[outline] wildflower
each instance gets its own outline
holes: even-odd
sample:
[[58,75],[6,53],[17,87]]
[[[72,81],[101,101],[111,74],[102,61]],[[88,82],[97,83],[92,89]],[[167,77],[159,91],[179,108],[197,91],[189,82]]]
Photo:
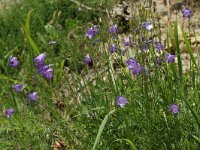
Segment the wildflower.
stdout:
[[142,27],[146,29],[147,31],[151,31],[153,28],[153,23],[149,22],[143,22],[142,25]]
[[122,55],[123,57],[128,49],[127,46],[122,52]]
[[93,45],[97,44],[99,41],[99,39],[96,39],[93,43]]
[[117,99],[117,105],[118,105],[122,108],[128,103],[127,99],[123,96],[118,96]]
[[14,112],[14,109],[12,108],[8,109],[3,110],[4,115],[5,115],[8,117],[6,118],[10,118]]
[[133,74],[141,74],[143,70],[143,68],[138,62],[137,64],[133,66],[131,70],[132,70]]
[[49,67],[53,65],[51,64],[47,65],[39,64],[37,66],[36,64],[37,72],[37,73],[42,75],[45,79],[52,79],[53,77],[53,69]]
[[156,57],[155,62],[155,63],[158,68],[161,67],[163,60],[162,58],[158,57]]
[[124,46],[129,46],[130,44],[130,38],[128,37],[127,36],[124,40]]
[[166,59],[169,64],[170,62],[173,63],[175,62],[175,55],[172,55],[168,53],[166,55]]
[[118,32],[118,27],[116,23],[115,25],[114,25],[110,27],[109,28],[109,32],[110,34],[114,34]]
[[21,84],[15,84],[12,86],[15,92],[17,93],[21,92],[21,91],[23,87],[23,85]]
[[143,51],[145,51],[149,49],[150,47],[151,46],[147,43],[144,43],[144,44],[140,46],[140,49]]
[[143,70],[143,67],[133,58],[131,58],[127,60],[126,63],[131,71],[134,73],[132,74],[141,74]]
[[29,96],[27,96],[30,101],[36,101],[37,99],[37,92],[32,92],[27,95]]
[[171,104],[169,108],[170,110],[173,114],[177,114],[179,111],[179,107],[175,104]]
[[138,63],[135,59],[131,57],[131,58],[126,61],[127,66],[128,64],[129,69],[133,68],[131,67],[137,64]]
[[16,67],[19,65],[19,61],[18,61],[17,57],[10,56],[9,65],[10,66],[15,68]]
[[34,62],[36,62],[38,64],[42,64],[44,61],[46,57],[46,53],[43,53],[39,55],[35,58],[34,57]]
[[183,17],[186,18],[190,18],[192,13],[192,11],[187,7],[183,10],[182,11]]
[[134,29],[134,32],[137,34],[141,33],[140,32],[139,28],[135,28],[137,29]]
[[160,42],[154,42],[154,47],[156,51],[159,51],[164,49],[164,45]]
[[49,80],[53,78],[53,70],[54,69],[51,68],[47,69],[47,70],[42,73],[44,74],[42,74],[44,78]]
[[83,62],[89,66],[92,66],[93,65],[93,61],[90,56],[91,55],[87,54],[86,55],[83,61]]
[[116,45],[117,44],[110,44],[110,45],[109,49],[111,53],[117,52],[119,49]]
[[98,27],[95,25],[94,26],[88,29],[87,30],[85,36],[89,38],[89,39],[93,39],[91,38],[96,35],[99,31]]

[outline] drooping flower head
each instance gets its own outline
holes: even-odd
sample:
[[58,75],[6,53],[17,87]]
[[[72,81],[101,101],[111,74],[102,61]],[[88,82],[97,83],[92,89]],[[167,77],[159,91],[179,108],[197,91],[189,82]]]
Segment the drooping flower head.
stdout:
[[53,66],[51,65],[53,64],[46,65],[42,64],[38,64],[37,66],[36,64],[37,72],[37,73],[42,75],[44,78],[49,80],[53,78],[53,69],[49,67]]
[[143,67],[138,63],[132,67],[132,70],[133,74],[141,74],[143,70]]
[[117,99],[116,103],[117,101],[117,105],[118,105],[122,108],[128,103],[127,99],[123,96],[118,96]]
[[91,66],[93,66],[93,61],[88,53],[87,55],[86,53],[86,55],[83,61],[86,65]]
[[143,52],[149,49],[150,48],[150,44],[149,43],[145,43],[141,45],[140,48]]
[[127,60],[126,63],[127,64],[129,68],[133,73],[133,74],[137,75],[135,74],[141,74],[143,70],[143,67],[133,58],[131,58]]
[[141,33],[140,32],[140,30],[141,29],[138,28],[134,29],[134,32],[137,34]]
[[93,45],[96,45],[98,42],[99,44],[99,41],[101,40],[97,39],[93,42]]
[[117,44],[110,44],[109,50],[111,54],[112,53],[116,52],[120,49],[115,45]]
[[143,22],[142,25],[142,27],[148,31],[151,31],[153,28],[153,23],[151,22]]
[[124,42],[124,46],[130,46],[131,42],[130,44],[130,37],[125,37]]
[[166,59],[168,63],[174,63],[175,61],[175,55],[172,55],[168,53],[166,55]]
[[187,6],[185,9],[181,11],[183,15],[184,18],[190,18],[191,16],[192,12]]
[[35,58],[34,57],[34,62],[38,64],[43,64],[43,63],[46,58],[46,53],[43,53],[39,55]]
[[17,93],[21,92],[21,91],[23,87],[23,85],[21,84],[15,84],[12,86],[15,92]]
[[160,51],[164,49],[165,46],[163,46],[165,45],[160,42],[154,42],[154,48],[156,51]]
[[98,27],[96,26],[98,25],[94,25],[94,26],[88,29],[87,30],[85,36],[89,38],[90,39],[92,39],[93,36],[97,35],[97,34],[99,31]]
[[36,101],[38,96],[37,93],[38,92],[32,92],[27,95],[29,101]]
[[123,49],[125,50],[122,51],[122,55],[123,57],[128,49],[127,47]]
[[179,111],[179,107],[175,104],[171,104],[169,107],[170,111],[174,114],[177,114]]
[[156,57],[155,62],[156,67],[160,68],[163,62],[163,59],[160,57]]
[[8,109],[3,110],[4,116],[5,114],[7,118],[10,118],[14,112],[14,109],[12,108]]
[[54,69],[50,68],[48,69],[44,72],[42,73],[44,74],[42,74],[45,79],[49,80],[53,78],[53,70]]
[[110,27],[109,28],[109,32],[110,34],[114,34],[118,32],[118,27],[116,23],[115,25],[114,25]]
[[14,67],[14,68],[18,66],[20,62],[18,61],[17,57],[11,56],[10,57],[9,62],[9,66]]
[[132,58],[129,58],[126,62],[126,63],[131,71],[132,69],[132,67],[138,63],[135,59],[131,57]]

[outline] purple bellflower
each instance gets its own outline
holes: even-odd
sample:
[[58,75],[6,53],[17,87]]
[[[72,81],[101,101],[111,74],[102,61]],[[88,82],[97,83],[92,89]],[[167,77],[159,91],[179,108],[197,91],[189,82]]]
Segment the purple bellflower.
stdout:
[[87,54],[86,55],[83,61],[86,65],[91,66],[89,67],[93,66],[93,61],[90,56],[91,55]]
[[124,56],[128,49],[127,46],[122,52],[122,56]]
[[42,74],[45,79],[49,80],[53,78],[53,70],[54,69],[50,68],[48,69],[44,72],[42,73],[44,74]]
[[174,114],[177,114],[179,111],[179,107],[175,104],[171,104],[169,107],[170,111]]
[[181,11],[183,15],[184,18],[190,18],[191,16],[192,12],[187,6],[185,9]]
[[99,31],[98,27],[96,26],[98,25],[94,25],[94,26],[88,29],[87,30],[85,36],[89,38],[90,39],[92,39],[93,36],[97,35],[97,34]]
[[150,47],[149,43],[144,43],[144,44],[140,46],[140,48],[143,52],[149,49]]
[[38,96],[37,93],[38,92],[32,92],[27,95],[29,101],[36,101]]
[[9,66],[14,67],[14,68],[18,66],[20,62],[18,61],[17,57],[10,56],[9,62]]
[[160,51],[164,49],[165,46],[163,46],[165,45],[160,42],[154,42],[154,48],[156,51]]
[[51,46],[55,45],[56,43],[56,41],[50,41],[49,44]]
[[34,57],[34,62],[36,62],[38,64],[43,64],[43,63],[46,58],[46,53],[43,53],[39,55],[35,58]]
[[162,66],[163,60],[161,57],[156,57],[155,62],[156,67],[160,68]]
[[114,34],[118,32],[118,27],[116,23],[115,25],[114,25],[110,27],[109,28],[109,32],[110,34]]
[[127,36],[124,40],[124,46],[130,46],[131,42],[130,44],[130,38],[128,37]]
[[137,34],[141,33],[140,32],[139,28],[135,28],[137,29],[134,29],[134,32]]
[[127,60],[126,63],[131,71],[134,73],[132,74],[141,74],[143,70],[143,67],[133,58],[131,58]]
[[109,50],[111,54],[112,53],[116,52],[120,49],[115,45],[117,44],[110,44]]
[[168,53],[166,55],[166,59],[168,63],[174,63],[175,61],[175,55],[172,55]]
[[149,22],[143,22],[142,25],[142,27],[148,31],[151,31],[153,28],[153,23]]
[[123,96],[118,96],[117,99],[117,105],[118,105],[122,108],[128,103],[127,99]]
[[12,86],[15,92],[17,93],[21,92],[21,91],[23,87],[23,85],[21,84],[15,84]]
[[14,109],[12,108],[8,109],[3,110],[4,116],[5,114],[7,118],[10,118],[14,112]]

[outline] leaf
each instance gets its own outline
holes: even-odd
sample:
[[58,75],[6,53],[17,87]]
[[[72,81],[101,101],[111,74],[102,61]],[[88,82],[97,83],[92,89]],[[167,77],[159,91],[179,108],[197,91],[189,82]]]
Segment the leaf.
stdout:
[[22,25],[22,28],[25,33],[27,41],[28,41],[31,46],[33,50],[35,55],[39,55],[40,53],[40,52],[38,48],[35,43],[31,37],[30,32],[30,16],[33,10],[30,10],[28,13],[25,25]]
[[100,126],[99,127],[98,133],[96,137],[95,142],[93,146],[92,150],[95,150],[97,145],[99,141],[104,128],[109,116],[113,113],[114,113],[115,109],[111,111],[104,117],[104,118]]
[[[194,57],[193,54],[193,52],[190,44],[187,38],[186,33],[185,33],[183,28],[181,28],[182,33],[184,41],[186,45],[188,52],[190,55],[192,61],[196,68],[198,67]],[[199,74],[198,68],[197,71]]]
[[182,85],[183,78],[182,63],[180,55],[179,41],[178,28],[177,21],[175,21],[174,26],[174,36],[175,40],[176,52],[178,59],[178,64],[179,72],[179,76],[180,84]]

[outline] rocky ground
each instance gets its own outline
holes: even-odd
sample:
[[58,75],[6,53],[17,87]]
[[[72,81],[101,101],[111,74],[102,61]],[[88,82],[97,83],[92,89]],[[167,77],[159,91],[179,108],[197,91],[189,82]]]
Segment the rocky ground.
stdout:
[[0,0],[0,11],[3,12],[2,10],[8,9],[10,6],[20,2],[20,0]]
[[[188,4],[182,0],[169,0],[169,4],[167,0],[152,0],[152,5],[154,5],[156,9],[155,10],[155,11],[158,15],[160,19],[161,28],[162,34],[162,40],[166,39],[166,29],[168,24],[171,24],[171,27],[177,18],[179,23],[178,27],[179,26],[180,28],[183,24],[185,29],[189,34],[188,35],[191,41],[191,46],[193,50],[194,56],[199,58],[199,54],[198,52],[200,49],[200,1],[198,0],[190,0]],[[128,22],[135,9],[139,8],[141,4],[144,4],[145,0],[135,0],[134,5],[132,0],[119,0],[115,7],[113,8],[112,12],[112,16],[115,17],[123,17]],[[183,42],[181,31],[179,29],[179,37],[181,41],[180,44],[181,55],[183,64],[183,71],[185,72],[188,70],[190,62],[190,57],[188,53],[184,43]],[[188,32],[188,21],[187,19],[183,19],[182,15],[181,10],[185,8],[187,5],[192,11],[192,16],[190,20],[190,32]],[[148,6],[150,4],[146,4],[148,8]],[[200,59],[196,59],[199,60],[200,63]]]

